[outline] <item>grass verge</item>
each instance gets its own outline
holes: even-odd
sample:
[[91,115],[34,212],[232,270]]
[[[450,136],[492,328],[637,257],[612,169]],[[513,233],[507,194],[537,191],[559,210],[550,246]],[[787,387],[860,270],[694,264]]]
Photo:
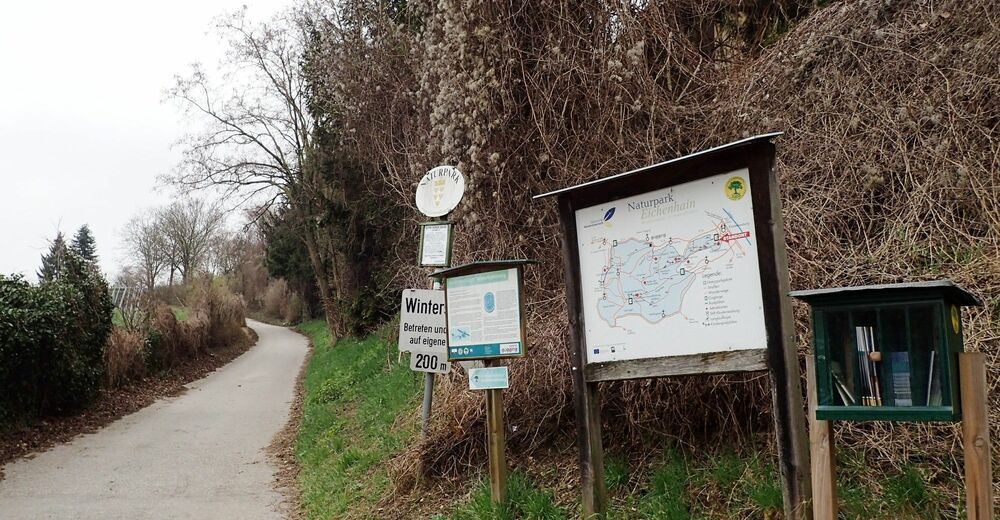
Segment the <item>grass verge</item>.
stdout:
[[397,419],[411,417],[410,412],[418,407],[421,392],[420,375],[409,370],[408,366],[397,363],[396,347],[373,336],[363,340],[349,338],[341,339],[334,348],[324,320],[316,320],[301,324],[298,329],[312,339],[314,351],[306,371],[302,423],[295,452],[301,466],[300,480],[304,512],[309,519],[346,518],[378,518],[384,516],[377,509],[379,499],[389,491],[390,483],[385,462],[404,448],[418,430],[416,421]]
[[[319,320],[302,323],[298,329],[311,338],[315,349],[306,371],[302,423],[296,446],[304,513],[308,519],[398,518],[394,511],[379,511],[379,503],[392,491],[386,463],[412,442],[419,429],[415,411],[419,409],[422,377],[397,360],[396,346],[383,339],[394,334],[377,334],[363,340],[346,338],[333,347],[324,321]],[[778,471],[766,445],[752,445],[704,451],[672,447],[638,464],[610,449],[606,457],[606,480],[611,498],[608,520],[656,518],[670,520],[754,518],[771,519],[781,518],[782,500]],[[913,465],[875,476],[875,464],[860,453],[845,449],[838,452],[838,480],[842,519],[911,519],[956,518],[962,513],[935,491],[936,483]],[[445,508],[450,512],[432,517],[436,520],[467,520],[562,519],[579,517],[579,502],[556,500],[550,478],[535,480],[515,467],[508,485],[509,502],[501,507],[491,503],[488,483],[480,479],[465,497]],[[437,500],[432,491],[419,496],[425,500]]]

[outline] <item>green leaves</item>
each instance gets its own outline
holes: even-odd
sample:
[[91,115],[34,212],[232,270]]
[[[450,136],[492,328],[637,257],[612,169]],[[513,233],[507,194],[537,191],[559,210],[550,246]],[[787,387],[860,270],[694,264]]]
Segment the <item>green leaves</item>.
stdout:
[[66,252],[61,259],[57,276],[38,285],[32,285],[19,276],[7,277],[0,275],[0,425],[43,415],[68,412],[89,402],[99,389],[103,370],[102,353],[111,328],[112,306],[106,283],[93,266],[73,252]]

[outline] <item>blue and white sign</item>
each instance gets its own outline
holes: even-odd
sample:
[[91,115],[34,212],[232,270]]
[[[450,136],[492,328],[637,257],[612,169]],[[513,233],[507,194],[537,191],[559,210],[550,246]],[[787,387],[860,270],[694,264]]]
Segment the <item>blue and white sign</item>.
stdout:
[[450,277],[446,281],[448,333],[448,361],[522,356],[524,352],[521,321],[519,273],[517,267],[495,271]]
[[508,367],[499,367],[477,368],[469,370],[469,390],[480,390],[503,389],[509,388],[509,374]]

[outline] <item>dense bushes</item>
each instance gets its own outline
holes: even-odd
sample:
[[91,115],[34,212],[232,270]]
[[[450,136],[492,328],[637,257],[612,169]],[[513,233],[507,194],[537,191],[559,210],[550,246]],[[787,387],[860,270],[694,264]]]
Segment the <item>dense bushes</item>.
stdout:
[[90,401],[99,390],[104,372],[103,349],[112,327],[111,317],[112,305],[106,283],[93,266],[71,253],[67,253],[62,271],[53,280],[37,285],[30,284],[22,278],[0,276],[0,423],[41,415],[67,413]]
[[135,328],[127,329],[116,329],[110,337],[104,353],[108,386],[114,387],[153,372],[167,370],[185,361],[202,355],[214,348],[246,344],[249,338],[245,330],[245,312],[243,302],[223,285],[204,279],[188,286],[185,291],[191,304],[189,318],[180,322],[171,308],[163,304],[153,304],[147,311],[137,311],[144,315]]

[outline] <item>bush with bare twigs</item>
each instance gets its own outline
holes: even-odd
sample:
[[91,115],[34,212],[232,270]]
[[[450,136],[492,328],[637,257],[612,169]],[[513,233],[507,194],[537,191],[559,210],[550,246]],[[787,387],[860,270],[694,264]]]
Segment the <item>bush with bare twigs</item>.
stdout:
[[[411,204],[414,184],[430,166],[453,163],[468,176],[466,198],[450,217],[456,224],[455,262],[516,257],[541,260],[527,271],[529,357],[511,362],[512,375],[509,444],[521,453],[536,448],[573,429],[561,253],[555,208],[550,202],[532,203],[530,196],[775,129],[787,132],[778,142],[778,161],[793,288],[808,288],[951,277],[984,298],[988,307],[972,311],[967,328],[967,349],[997,353],[1000,264],[1000,137],[1000,79],[994,58],[1000,53],[1000,19],[990,1],[886,2],[873,0],[817,6],[811,2],[746,3],[729,1],[658,3],[460,2],[453,0],[408,2],[406,11],[382,10],[363,0],[342,2],[318,24],[324,30],[309,64],[318,102],[336,106],[341,145],[380,183],[376,192],[397,195],[389,204],[411,205],[390,282],[393,287],[423,287],[426,273],[411,266],[419,216]],[[607,436],[620,448],[667,436],[701,444],[769,434],[771,427],[768,381],[759,374],[665,379],[602,385]],[[402,474],[420,466],[429,475],[451,475],[484,461],[482,396],[467,391],[463,375],[455,371],[437,386],[431,432],[397,461]],[[913,457],[932,461],[937,471],[957,480],[962,472],[952,453],[957,426],[870,423],[840,426],[842,442],[892,466]],[[992,391],[991,426],[1000,435],[999,395]],[[805,309],[797,309],[801,349],[808,346]],[[990,381],[1000,381],[1000,365],[990,364]]]
[[104,348],[103,357],[105,376],[105,385],[110,388],[118,387],[130,380],[143,377],[147,371],[147,336],[146,331],[114,327]]

